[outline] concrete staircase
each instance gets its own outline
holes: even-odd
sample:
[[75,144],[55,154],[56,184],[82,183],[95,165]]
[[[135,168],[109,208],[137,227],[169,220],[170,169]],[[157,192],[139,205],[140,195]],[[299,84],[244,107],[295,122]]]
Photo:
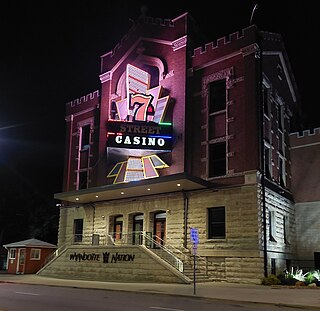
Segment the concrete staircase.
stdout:
[[[182,273],[191,280],[193,281],[194,279],[194,274],[195,272],[196,281],[199,282],[208,282],[212,281],[208,275],[207,275],[205,267],[203,262],[197,260],[196,263],[196,269],[194,273],[194,271],[193,256],[187,255],[186,254],[187,259],[183,261],[183,269]],[[172,258],[164,249],[160,248],[152,248],[151,251],[158,256],[163,260],[166,261],[172,265],[173,265]]]

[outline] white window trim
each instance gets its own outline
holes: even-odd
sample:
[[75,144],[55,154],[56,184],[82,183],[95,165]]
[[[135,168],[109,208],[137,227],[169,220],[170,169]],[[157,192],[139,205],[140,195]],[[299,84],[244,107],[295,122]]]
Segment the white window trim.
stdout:
[[[30,260],[40,260],[41,258],[41,249],[37,248],[31,248],[30,253]],[[36,257],[32,257],[33,252],[34,253],[36,253],[39,255]]]
[[[15,248],[11,248],[9,252],[9,259],[16,259],[17,251],[17,249]],[[12,257],[12,253],[14,250],[14,255],[16,256]]]

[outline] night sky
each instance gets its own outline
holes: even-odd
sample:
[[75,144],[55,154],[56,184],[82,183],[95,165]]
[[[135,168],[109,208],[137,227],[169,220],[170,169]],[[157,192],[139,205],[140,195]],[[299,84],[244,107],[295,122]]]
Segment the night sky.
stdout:
[[185,12],[190,12],[210,42],[249,26],[251,14],[255,4],[260,3],[253,17],[253,22],[262,30],[282,34],[302,100],[303,108],[310,127],[320,127],[317,112],[319,101],[317,94],[318,82],[316,78],[319,60],[315,46],[320,30],[318,12],[308,1],[248,1],[241,0],[229,1],[132,1],[95,1],[25,1],[3,0],[0,5],[0,33],[1,37],[0,60],[0,170],[1,184],[9,184],[13,187],[18,184],[37,191],[48,198],[53,198],[53,194],[62,191],[62,176],[65,135],[65,103],[99,89],[100,56],[113,48],[129,30],[132,24],[131,20],[137,19],[141,13],[141,7],[146,4],[148,16],[167,18],[174,18]]

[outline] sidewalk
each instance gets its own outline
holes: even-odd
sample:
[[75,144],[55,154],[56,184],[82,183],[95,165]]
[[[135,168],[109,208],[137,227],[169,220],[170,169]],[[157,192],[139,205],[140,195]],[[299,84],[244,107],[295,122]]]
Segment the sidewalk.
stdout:
[[194,293],[194,285],[176,284],[131,283],[105,282],[77,280],[50,278],[33,274],[19,275],[0,273],[0,283],[17,283],[32,284],[54,286],[66,286],[78,288],[87,288],[105,290],[128,291],[173,295],[186,296],[201,298],[207,298],[231,301],[250,302],[272,304],[282,306],[300,307],[309,308],[315,310],[320,310],[320,288],[309,288],[305,287],[297,288],[274,286],[268,286],[248,284],[242,284],[218,282],[212,283],[202,283],[196,284]]

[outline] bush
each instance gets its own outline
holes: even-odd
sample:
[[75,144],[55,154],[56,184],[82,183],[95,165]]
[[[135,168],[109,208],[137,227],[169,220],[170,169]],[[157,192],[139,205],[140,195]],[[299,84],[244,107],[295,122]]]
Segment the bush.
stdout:
[[281,283],[277,276],[272,274],[267,277],[264,277],[262,280],[262,285],[280,285]]
[[298,281],[291,275],[281,274],[277,276],[280,281],[280,282],[282,285],[286,285],[290,286],[295,285],[295,283]]

